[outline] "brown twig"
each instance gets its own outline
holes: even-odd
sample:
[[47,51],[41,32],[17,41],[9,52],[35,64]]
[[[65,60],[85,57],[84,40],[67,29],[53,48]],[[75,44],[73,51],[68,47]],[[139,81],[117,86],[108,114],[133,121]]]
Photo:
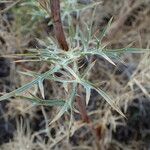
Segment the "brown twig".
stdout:
[[85,101],[83,101],[83,99],[81,97],[77,96],[76,99],[78,106],[79,111],[83,122],[88,123],[90,123],[90,119],[87,113],[86,108]]
[[59,45],[63,50],[68,51],[69,47],[68,49],[68,46],[64,32],[61,19],[60,12],[60,1],[58,0],[50,0],[51,10],[51,12],[54,24],[55,35]]
[[77,96],[76,99],[79,111],[83,122],[88,124],[91,130],[91,131],[93,134],[95,138],[96,145],[98,150],[101,150],[102,148],[100,145],[99,140],[101,140],[102,136],[102,135],[99,131],[98,129],[93,126],[92,121],[88,115],[86,108],[86,104],[82,94],[81,92],[81,88],[79,85],[78,90],[78,95],[79,95],[81,96]]

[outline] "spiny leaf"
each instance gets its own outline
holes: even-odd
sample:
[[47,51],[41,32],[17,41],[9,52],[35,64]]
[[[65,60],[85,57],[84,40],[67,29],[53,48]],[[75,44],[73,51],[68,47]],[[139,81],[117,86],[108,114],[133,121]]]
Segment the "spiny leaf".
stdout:
[[100,37],[97,38],[101,40],[98,40],[101,42],[104,37],[106,36],[107,32],[109,29],[112,23],[113,17],[109,20],[109,21],[107,25],[102,32],[100,36]]
[[63,86],[66,92],[70,91],[69,90],[68,87],[68,83],[66,81],[65,83],[64,81]]
[[88,66],[84,71],[82,75],[81,76],[84,80],[85,77],[93,67],[95,65],[96,61],[97,60],[94,61],[90,64]]
[[117,65],[105,54],[103,53],[99,54],[103,57],[109,62],[115,66]]
[[113,109],[114,109],[120,114],[124,117],[126,116],[121,112],[121,110],[119,108],[109,96],[109,95],[104,92],[104,91],[99,88],[96,87],[91,83],[87,81],[83,80],[82,79],[81,83],[85,88],[89,87],[89,88],[93,89],[99,93],[110,105]]
[[71,108],[72,108],[73,103],[76,96],[77,86],[77,82],[74,82],[73,85],[72,90],[68,103]]
[[89,50],[91,51],[82,52],[82,54],[87,55],[97,55],[103,57],[112,64],[116,66],[114,62],[101,50]]
[[69,73],[73,75],[75,79],[78,79],[78,75],[75,73],[73,69],[66,65],[64,65],[63,68],[67,70]]
[[72,91],[70,96],[69,99],[60,110],[59,112],[50,123],[49,125],[50,125],[59,119],[69,108],[72,109],[72,105],[74,101],[76,94],[77,87],[77,83],[73,83]]
[[85,87],[86,91],[86,105],[88,105],[90,99],[91,93],[91,88],[89,87]]
[[36,78],[36,79],[30,82],[15,90],[0,97],[0,101],[5,100],[9,98],[18,94],[20,94],[29,89],[34,85],[37,84],[38,80],[38,78]]
[[67,111],[69,107],[68,103],[65,103],[63,107],[61,108],[59,112],[53,119],[49,124],[50,125],[55,122]]
[[32,77],[38,77],[40,75],[38,73],[27,70],[26,72],[20,71],[18,71],[20,74]]
[[44,88],[43,84],[43,80],[40,79],[38,82],[38,85],[43,99],[45,99]]
[[28,100],[29,101],[33,103],[34,104],[38,105],[53,106],[64,106],[66,102],[64,101],[66,100],[57,99],[53,99],[47,100],[41,99],[33,95],[31,97],[23,96],[17,96],[17,97]]
[[124,48],[120,49],[116,49],[112,50],[106,49],[106,51],[105,49],[106,53],[110,54],[108,53],[119,53],[117,54],[126,53],[141,53],[150,52],[150,49],[134,48]]
[[58,71],[60,68],[60,66],[57,66],[48,71],[42,74],[41,75],[41,76],[36,78],[32,81],[15,90],[0,97],[0,101],[7,99],[11,97],[22,93],[26,91],[32,87],[34,85],[39,83],[37,82],[41,79],[44,79],[51,74],[53,74],[53,73]]
[[105,100],[109,103],[111,107],[117,111],[118,113],[124,117],[125,117],[125,116],[120,109],[109,96],[108,94],[107,94],[102,90],[98,88],[94,88]]

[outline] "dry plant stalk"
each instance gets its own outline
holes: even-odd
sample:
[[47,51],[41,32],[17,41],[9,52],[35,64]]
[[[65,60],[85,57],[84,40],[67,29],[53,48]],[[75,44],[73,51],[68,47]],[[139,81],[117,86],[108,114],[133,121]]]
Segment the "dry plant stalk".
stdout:
[[54,28],[55,36],[60,47],[62,49],[66,51],[68,51],[69,48],[68,45],[64,32],[62,23],[61,19],[60,10],[60,1],[58,0],[40,0],[38,1],[40,5],[43,9],[45,9],[49,14],[51,9],[51,15],[53,20]]
[[60,12],[60,1],[58,0],[50,0],[51,10],[51,12],[54,24],[55,35],[59,45],[63,50],[68,51],[69,47],[68,49],[68,46],[64,32],[61,19]]

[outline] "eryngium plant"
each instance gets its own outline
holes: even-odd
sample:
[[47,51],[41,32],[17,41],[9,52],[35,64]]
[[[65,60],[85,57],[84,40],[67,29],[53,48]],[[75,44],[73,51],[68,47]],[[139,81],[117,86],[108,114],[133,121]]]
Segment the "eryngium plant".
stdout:
[[[100,88],[95,86],[94,84],[87,80],[87,75],[94,65],[96,61],[90,61],[93,56],[102,57],[114,65],[113,59],[119,59],[120,54],[125,53],[140,53],[145,51],[145,49],[129,48],[117,49],[113,50],[107,49],[103,46],[102,47],[101,41],[107,32],[108,27],[109,28],[111,21],[109,22],[108,26],[99,37],[92,34],[92,18],[89,26],[85,23],[85,27],[87,30],[87,34],[85,37],[77,24],[75,27],[73,25],[68,27],[69,35],[67,41],[69,41],[69,50],[65,51],[59,48],[55,41],[49,38],[48,37],[48,42],[45,42],[38,40],[42,44],[44,48],[39,49],[35,49],[29,50],[28,54],[19,54],[19,56],[24,56],[27,58],[29,57],[31,61],[40,61],[44,63],[46,62],[49,66],[49,70],[44,73],[39,73],[31,71],[21,72],[22,74],[27,75],[33,77],[33,80],[17,89],[0,97],[0,101],[6,100],[10,100],[11,97],[19,97],[26,100],[30,101],[34,105],[55,106],[59,106],[60,108],[59,112],[51,122],[52,123],[59,119],[63,114],[69,110],[72,112],[75,110],[74,105],[77,96],[79,96],[77,92],[78,92],[78,87],[79,85],[83,86],[86,92],[86,105],[88,105],[90,98],[91,90],[94,90],[108,102],[112,108],[125,117],[115,102],[113,98],[112,98]],[[45,99],[44,88],[43,84],[44,80],[48,80],[57,82],[61,83],[68,96],[64,99]],[[30,93],[30,89],[34,86],[38,86],[41,92],[42,98],[36,96]],[[89,63],[85,68],[83,63],[79,65],[79,61],[84,59]],[[71,15],[68,19],[68,24],[71,25]],[[23,94],[28,92],[30,95]],[[82,71],[79,70],[83,67]],[[59,73],[59,76],[56,75]]]

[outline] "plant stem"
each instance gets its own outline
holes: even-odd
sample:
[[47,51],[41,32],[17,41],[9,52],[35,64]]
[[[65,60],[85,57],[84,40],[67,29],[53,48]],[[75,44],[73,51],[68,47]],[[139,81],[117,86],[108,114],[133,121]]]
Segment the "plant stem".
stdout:
[[97,146],[97,150],[101,150],[100,143],[99,142],[100,138],[99,134],[98,134],[96,129],[93,125],[91,120],[87,113],[86,108],[86,104],[84,100],[84,98],[82,98],[82,94],[80,88],[80,86],[78,90],[78,95],[79,95],[81,96],[77,96],[76,99],[78,106],[79,111],[83,122],[87,123],[89,126],[95,138],[96,146]]
[[51,8],[51,12],[54,24],[54,29],[56,38],[60,47],[61,48],[66,51],[68,51],[69,47],[68,48],[68,43],[67,43],[63,28],[61,19],[60,10],[60,1],[58,0],[50,0]]
[[76,98],[76,99],[78,106],[79,111],[83,122],[88,123],[90,123],[90,119],[87,113],[86,108],[85,102],[83,101],[84,100],[79,97],[79,96],[77,97]]

